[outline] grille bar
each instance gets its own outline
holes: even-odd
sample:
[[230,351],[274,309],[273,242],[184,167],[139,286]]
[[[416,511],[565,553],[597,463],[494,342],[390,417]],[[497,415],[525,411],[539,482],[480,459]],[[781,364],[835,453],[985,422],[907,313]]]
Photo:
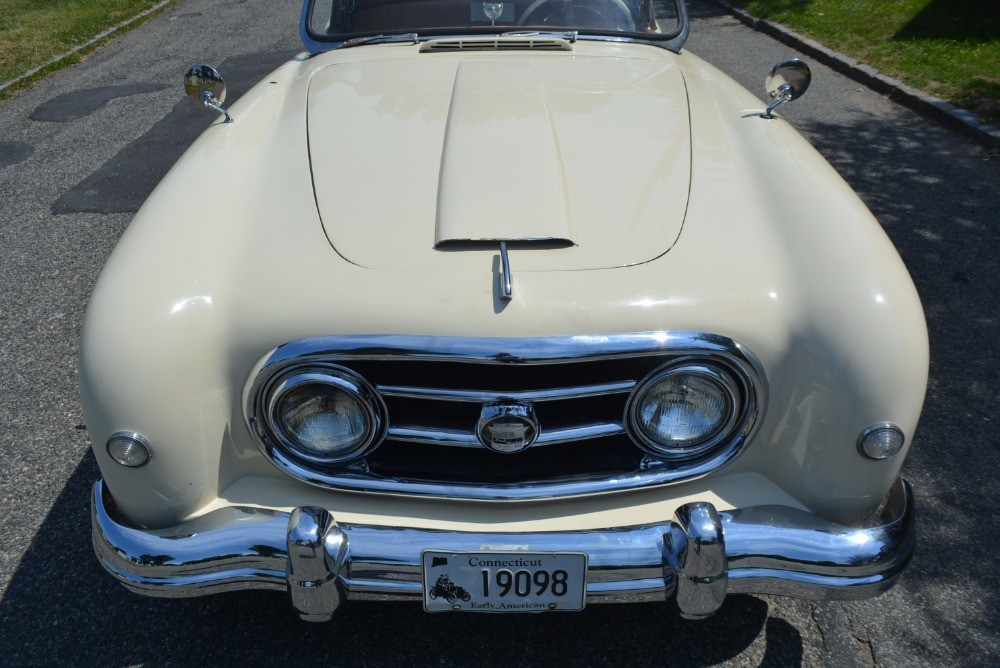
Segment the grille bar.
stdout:
[[[483,448],[476,435],[466,431],[427,428],[415,426],[393,426],[388,429],[387,439],[405,442],[457,447]],[[599,423],[542,431],[532,447],[561,444],[569,442],[621,435],[626,431],[621,423]]]
[[522,401],[543,401],[588,398],[631,392],[637,383],[632,380],[583,386],[521,391],[454,390],[450,389],[379,385],[377,389],[384,396],[407,398],[480,403],[505,400]]

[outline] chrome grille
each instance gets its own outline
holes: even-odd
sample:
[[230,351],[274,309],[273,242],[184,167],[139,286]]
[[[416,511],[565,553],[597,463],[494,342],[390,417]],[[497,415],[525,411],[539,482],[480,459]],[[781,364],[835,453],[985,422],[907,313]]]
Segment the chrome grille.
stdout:
[[[388,438],[393,441],[449,446],[483,448],[474,431],[481,407],[485,403],[508,401],[531,403],[538,412],[542,428],[534,447],[626,434],[622,420],[625,401],[646,369],[658,365],[655,357],[640,361],[624,359],[607,362],[542,363],[521,365],[503,364],[491,368],[481,363],[387,362],[354,365],[349,360],[341,363],[363,374],[376,385],[387,405],[391,417]],[[576,378],[592,378],[590,383],[571,383]],[[425,384],[418,387],[411,383],[417,377]],[[393,383],[396,378],[411,382],[407,385]]]
[[[726,338],[707,334],[655,332],[621,335],[516,339],[478,339],[445,337],[358,336],[313,338],[281,346],[267,359],[251,390],[247,416],[265,454],[289,474],[311,483],[336,488],[481,499],[531,499],[613,491],[666,483],[704,474],[730,461],[745,445],[760,412],[762,376],[757,365],[741,346]],[[256,417],[267,380],[293,366],[319,361],[336,364],[353,370],[377,389],[387,408],[388,430],[384,442],[361,461],[340,470],[301,465],[276,456]],[[724,447],[695,462],[669,463],[650,459],[628,436],[624,420],[625,405],[640,380],[664,363],[688,356],[724,365],[743,380],[746,391],[740,432]],[[493,402],[521,402],[533,406],[539,426],[538,440],[525,451],[500,455],[483,447],[475,430],[483,405]]]

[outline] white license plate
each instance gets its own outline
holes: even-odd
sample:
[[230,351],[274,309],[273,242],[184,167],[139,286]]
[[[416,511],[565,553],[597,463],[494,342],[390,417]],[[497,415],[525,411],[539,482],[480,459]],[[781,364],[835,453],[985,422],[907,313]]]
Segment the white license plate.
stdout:
[[463,611],[502,613],[507,612],[536,612],[552,610],[582,610],[585,603],[587,564],[587,555],[583,553],[561,553],[518,551],[451,552],[426,550],[422,554],[424,606],[428,612]]

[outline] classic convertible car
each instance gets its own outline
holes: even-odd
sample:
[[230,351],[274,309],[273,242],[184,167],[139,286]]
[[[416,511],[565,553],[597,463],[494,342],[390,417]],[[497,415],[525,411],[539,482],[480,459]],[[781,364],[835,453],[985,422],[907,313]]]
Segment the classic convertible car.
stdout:
[[912,281],[884,231],[833,169],[773,110],[809,86],[809,67],[793,59],[772,70],[767,105],[682,47],[690,27],[682,0],[515,0],[306,0],[300,27],[307,51],[273,72],[228,110],[219,73],[202,64],[189,70],[185,84],[194,101],[221,114],[149,197],[106,265],[90,302],[81,346],[80,377],[88,427],[103,478],[92,487],[93,542],[102,565],[127,588],[152,596],[190,596],[252,588],[287,591],[302,618],[321,622],[349,599],[420,600],[427,611],[515,612],[580,609],[590,603],[659,600],[691,620],[711,615],[730,593],[764,593],[816,598],[860,598],[879,594],[897,581],[914,548],[912,494],[898,474],[922,409],[928,366],[926,324]]

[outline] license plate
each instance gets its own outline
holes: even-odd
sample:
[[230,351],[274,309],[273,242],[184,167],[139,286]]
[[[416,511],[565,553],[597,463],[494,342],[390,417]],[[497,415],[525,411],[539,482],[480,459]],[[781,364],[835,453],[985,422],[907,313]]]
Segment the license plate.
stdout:
[[538,612],[552,610],[582,610],[585,604],[587,555],[583,553],[560,553],[520,551],[452,552],[426,550],[422,554],[424,605],[427,612],[461,611],[503,613],[508,612]]

